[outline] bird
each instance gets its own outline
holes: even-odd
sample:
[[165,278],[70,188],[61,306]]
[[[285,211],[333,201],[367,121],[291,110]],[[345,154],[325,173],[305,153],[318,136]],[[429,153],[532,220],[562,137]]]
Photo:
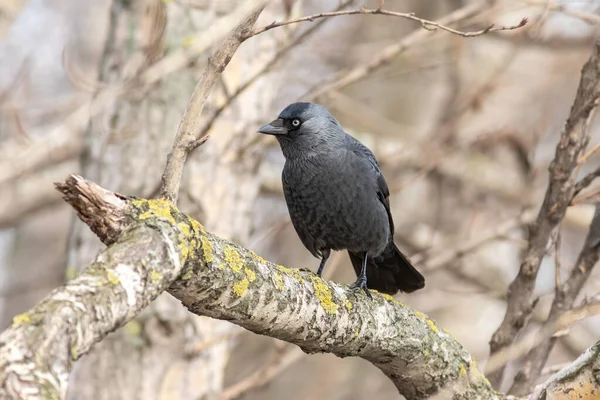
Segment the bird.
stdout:
[[321,276],[331,251],[347,250],[358,279],[349,287],[356,292],[363,291],[372,298],[369,288],[392,295],[399,291],[409,293],[424,287],[425,279],[393,242],[394,224],[390,210],[389,189],[375,156],[365,145],[347,133],[325,107],[315,103],[299,102],[288,105],[275,120],[258,128],[259,133],[272,135],[277,139],[285,160],[282,175],[283,192],[292,224],[302,243],[311,254],[321,260],[316,275]]

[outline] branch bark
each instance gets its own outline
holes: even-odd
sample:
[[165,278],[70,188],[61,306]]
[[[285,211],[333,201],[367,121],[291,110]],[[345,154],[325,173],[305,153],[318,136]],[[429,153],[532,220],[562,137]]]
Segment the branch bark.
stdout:
[[80,277],[54,292],[31,311],[15,318],[15,323],[0,336],[0,395],[16,397],[34,393],[41,398],[48,393],[59,397],[65,393],[71,361],[88,351],[93,344],[132,318],[165,288],[191,311],[197,314],[230,321],[252,331],[294,343],[307,353],[330,352],[341,357],[358,356],[370,361],[387,375],[407,399],[425,399],[440,389],[451,390],[453,399],[500,399],[479,370],[474,360],[456,340],[429,318],[388,296],[376,295],[373,300],[353,292],[343,285],[324,281],[308,271],[294,270],[265,261],[253,252],[206,232],[200,224],[181,213],[169,201],[128,198],[108,191],[79,177],[72,176],[64,183],[57,185],[64,197],[105,244],[111,245]]
[[[587,121],[600,95],[600,40],[595,45],[591,57],[582,69],[582,74],[575,100],[556,149],[555,156],[549,168],[549,182],[545,197],[535,223],[531,226],[528,246],[517,276],[509,287],[506,313],[503,321],[492,337],[490,344],[492,356],[510,345],[525,325],[536,302],[533,298],[535,283],[541,262],[545,254],[547,243],[553,231],[560,223],[573,198],[575,191],[576,168],[578,164],[578,160],[588,141],[586,129]],[[497,387],[503,378],[504,367],[489,376],[493,385]]]

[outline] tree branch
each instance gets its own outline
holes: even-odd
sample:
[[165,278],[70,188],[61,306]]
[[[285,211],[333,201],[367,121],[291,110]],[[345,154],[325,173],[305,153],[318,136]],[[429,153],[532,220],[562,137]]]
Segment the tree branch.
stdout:
[[[518,274],[508,289],[507,309],[504,319],[490,340],[491,356],[510,345],[525,325],[535,304],[533,294],[536,278],[551,234],[564,217],[566,210],[573,198],[575,190],[576,169],[580,155],[587,144],[588,138],[586,127],[588,118],[596,104],[596,100],[600,95],[600,41],[597,41],[590,58],[583,68],[579,87],[569,117],[561,134],[554,158],[549,168],[549,182],[545,197],[535,223],[531,226],[529,242]],[[490,375],[491,381],[496,387],[502,379],[504,367]]]
[[[80,277],[54,292],[31,311],[16,318],[14,323],[0,338],[0,360],[0,393],[24,393],[30,389],[40,394],[48,385],[56,396],[65,392],[71,361],[89,350],[92,344],[123,324],[165,288],[193,313],[230,321],[254,332],[294,343],[307,353],[330,352],[341,357],[358,356],[371,362],[385,373],[407,399],[425,399],[442,387],[452,390],[452,398],[487,399],[499,398],[477,368],[475,361],[453,337],[429,318],[386,295],[375,295],[373,300],[349,290],[347,286],[325,281],[308,271],[294,270],[265,261],[254,253],[204,231],[199,223],[182,214],[167,200],[148,200],[129,198],[107,191],[79,177],[73,176],[57,187],[79,215],[105,243],[112,244]],[[26,374],[19,373],[26,366]]]
[[252,27],[264,8],[266,1],[251,0],[246,3],[246,7],[254,8],[242,20],[235,29],[211,57],[196,86],[178,129],[172,150],[168,156],[167,163],[162,178],[162,186],[161,191],[164,198],[176,203],[184,165],[190,152],[204,142],[201,132],[200,116],[207,98],[212,88],[240,45],[245,39],[246,34]]
[[[568,280],[556,287],[556,294],[548,318],[543,326],[552,325],[566,312],[571,309],[577,296],[590,275],[600,256],[600,204],[598,204],[586,239],[577,261]],[[556,341],[557,337],[551,337],[532,349],[525,357],[523,366],[515,378],[511,392],[522,395],[531,392],[541,372]]]
[[464,32],[449,27],[441,23],[432,21],[417,17],[414,13],[404,13],[387,10],[381,8],[373,9],[362,8],[358,9],[334,11],[325,13],[320,13],[291,20],[282,22],[274,22],[262,28],[256,30],[248,34],[247,38],[254,36],[275,28],[301,22],[313,21],[317,19],[330,17],[354,15],[380,15],[398,17],[421,23],[422,28],[432,31],[440,29],[459,36],[466,37],[474,37],[483,35],[489,32],[513,30],[523,27],[527,24],[527,18],[523,18],[518,24],[511,26],[505,26],[495,27],[493,24],[482,30],[470,32]]

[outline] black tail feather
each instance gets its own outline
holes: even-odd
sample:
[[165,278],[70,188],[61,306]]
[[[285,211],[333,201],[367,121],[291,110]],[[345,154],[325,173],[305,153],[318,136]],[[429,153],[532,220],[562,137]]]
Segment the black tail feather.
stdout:
[[[424,287],[425,283],[424,277],[417,271],[408,259],[400,251],[392,241],[381,255],[367,261],[367,287],[381,292],[393,295],[399,291],[407,293],[413,292]],[[355,271],[358,277],[361,271],[363,255],[359,253],[348,252]]]

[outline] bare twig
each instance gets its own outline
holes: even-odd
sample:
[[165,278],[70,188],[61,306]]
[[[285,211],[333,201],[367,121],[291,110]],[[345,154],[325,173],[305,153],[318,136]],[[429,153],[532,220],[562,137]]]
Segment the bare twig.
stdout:
[[[574,173],[579,159],[586,146],[588,137],[586,129],[588,117],[591,113],[600,94],[600,41],[598,41],[590,58],[583,68],[579,87],[569,117],[561,134],[554,158],[549,169],[549,182],[543,203],[535,222],[531,227],[528,247],[525,253],[518,275],[509,287],[506,313],[503,321],[492,337],[490,344],[492,356],[510,345],[526,323],[532,311],[535,302],[532,297],[536,279],[549,238],[562,219],[573,198],[576,177]],[[504,368],[500,368],[489,376],[493,384],[498,385],[502,378]]]
[[216,51],[210,59],[198,82],[179,126],[173,147],[168,156],[167,163],[163,174],[161,191],[163,197],[173,202],[177,201],[179,188],[185,162],[190,152],[201,143],[201,135],[200,116],[206,100],[212,88],[240,45],[245,39],[248,30],[251,29],[264,7],[265,1],[251,0],[241,7],[245,11],[248,7],[253,9],[242,20],[235,29]]
[[566,312],[558,319],[544,326],[541,330],[528,334],[509,347],[504,348],[490,357],[486,366],[486,370],[493,372],[502,368],[509,362],[517,359],[523,356],[546,340],[559,332],[567,330],[569,327],[578,322],[596,315],[600,314],[600,300],[595,300]]
[[274,359],[262,368],[247,378],[231,386],[224,391],[219,398],[219,400],[233,400],[252,390],[262,387],[268,383],[305,355],[300,348],[293,348],[282,354],[278,354]]
[[532,210],[526,210],[517,216],[499,225],[489,232],[481,234],[466,242],[460,242],[453,246],[446,247],[440,252],[429,258],[424,255],[414,256],[410,259],[415,263],[419,263],[423,262],[423,269],[427,271],[436,269],[448,264],[452,261],[460,258],[486,244],[493,240],[504,237],[511,231],[524,225],[531,223],[535,218],[535,212]]
[[[589,186],[596,178],[600,176],[600,166],[593,171],[588,174],[578,182],[576,184],[574,190],[574,195],[575,195],[579,194],[582,190]],[[572,203],[576,203],[575,198]]]
[[[328,19],[322,19],[293,39],[283,47],[278,50],[276,54],[247,80],[227,96],[223,104],[218,107],[204,125],[201,131],[200,138],[208,133],[218,118],[233,102],[237,98],[257,80],[261,77],[269,72],[280,60],[284,55],[304,41],[320,28]],[[355,0],[347,0],[339,5],[337,9],[340,10],[346,7]]]
[[[543,327],[552,325],[564,315],[573,305],[577,296],[590,275],[594,266],[600,257],[600,202],[596,207],[595,214],[590,226],[588,234],[575,266],[566,282],[557,286],[556,293],[548,318]],[[525,356],[523,365],[515,379],[511,392],[522,395],[531,392],[541,372],[556,341],[555,337],[542,340]]]
[[[337,74],[327,83],[321,82],[306,93],[302,98],[312,99],[316,98],[327,92],[334,90],[339,90],[371,75],[373,71],[388,63],[399,54],[430,36],[432,32],[426,29],[417,30],[405,37],[401,40],[386,47],[377,54],[369,57],[369,61],[366,63],[341,72]],[[481,2],[471,3],[443,17],[436,21],[437,24],[447,26],[476,15],[489,7],[488,1],[479,1]]]
[[560,12],[564,14],[581,20],[593,25],[597,25],[600,24],[600,16],[585,11],[580,9],[569,8],[563,4],[558,4],[553,0],[519,0],[526,4],[542,6],[551,11]]
[[474,37],[483,35],[489,32],[510,30],[514,30],[522,27],[527,24],[527,18],[523,18],[518,24],[511,26],[505,26],[495,27],[493,24],[484,29],[471,32],[464,32],[449,27],[440,22],[436,22],[417,17],[414,13],[404,13],[386,10],[379,8],[373,9],[362,8],[358,9],[320,13],[291,20],[282,22],[274,22],[264,27],[251,32],[248,37],[254,36],[275,28],[296,23],[309,21],[311,22],[317,19],[331,17],[353,15],[381,15],[397,17],[419,22],[423,29],[430,31],[440,29],[459,36],[466,37]]

